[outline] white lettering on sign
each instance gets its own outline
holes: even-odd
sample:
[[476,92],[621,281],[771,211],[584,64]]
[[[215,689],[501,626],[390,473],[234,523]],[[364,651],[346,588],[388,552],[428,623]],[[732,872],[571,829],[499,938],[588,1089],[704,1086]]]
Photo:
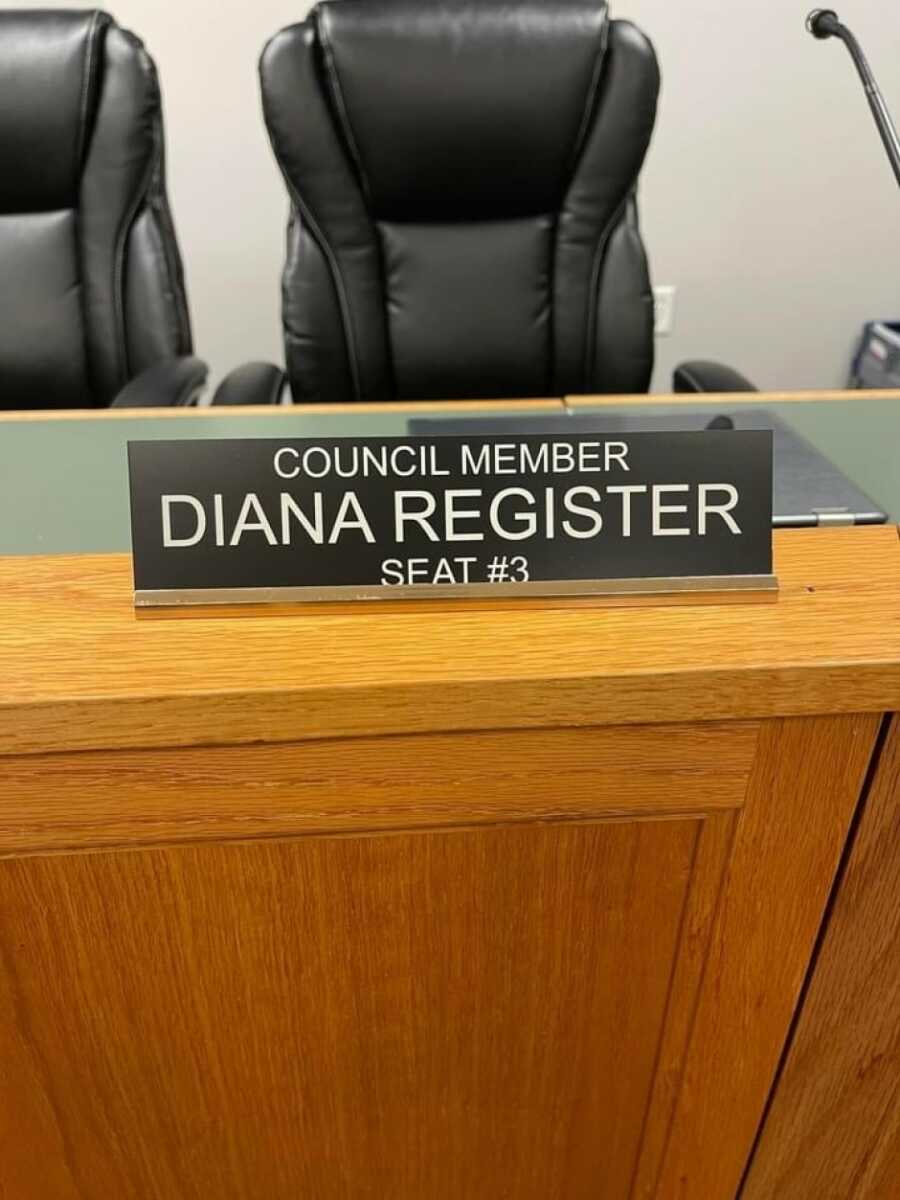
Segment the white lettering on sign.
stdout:
[[435,563],[426,558],[418,557],[405,560],[393,558],[384,560],[381,565],[381,584],[386,585],[408,585],[414,583],[445,584],[466,584],[472,582],[472,569],[478,562],[478,558],[466,557],[441,558]]
[[[463,475],[475,475],[489,473],[490,452],[491,447],[486,444],[478,448],[477,459],[474,455],[471,447],[464,443],[461,448],[461,467]],[[546,443],[540,448],[546,454],[547,450]]]
[[622,495],[622,536],[630,538],[632,534],[632,496],[640,494],[647,494],[647,485],[612,485],[607,488],[607,495]]
[[[415,449],[410,446],[401,446],[394,449],[391,456],[391,466],[394,474],[400,477],[408,477],[416,474],[416,460]],[[401,469],[400,462],[405,460],[406,465]]]
[[[423,535],[431,543],[483,542],[491,535],[513,543],[538,537],[553,540],[563,536],[579,542],[594,539],[604,533],[629,539],[641,528],[654,537],[707,536],[713,523],[720,522],[733,537],[743,533],[734,513],[741,499],[738,490],[732,484],[578,485],[559,492],[550,485],[535,490],[520,486],[505,487],[492,496],[479,488],[393,491],[393,539],[400,545]],[[186,494],[166,494],[161,497],[162,545],[174,549],[194,547],[209,538],[217,547],[238,547],[247,539],[262,537],[270,546],[291,546],[298,535],[315,545],[334,544],[351,535],[375,545],[377,538],[360,496],[354,490],[335,494],[318,491],[302,498],[283,491],[267,507],[254,491],[231,503],[238,507],[227,514],[221,492],[205,500]],[[286,458],[280,464],[283,470],[293,469]]]
[[[312,445],[300,451],[292,446],[282,446],[273,455],[273,469],[280,479],[293,480],[303,476],[318,480],[333,475],[343,479],[379,477],[426,478],[444,477],[451,474],[447,450],[439,445],[409,444],[371,446],[348,443],[331,447]],[[467,443],[461,443],[456,467],[465,476],[522,476],[609,473],[615,470],[630,472],[628,443],[620,441],[553,441],[532,445],[526,442],[495,442],[473,447]]]
[[654,485],[652,489],[652,534],[657,537],[668,536],[690,536],[690,529],[683,526],[678,527],[664,526],[662,522],[665,515],[672,514],[686,514],[688,510],[687,505],[667,505],[662,503],[664,495],[670,493],[683,494],[690,490],[688,484],[677,484],[673,485]]
[[[207,520],[205,510],[199,500],[192,496],[186,495],[164,495],[161,497],[162,509],[163,543],[165,548],[176,547],[188,547],[198,544],[202,539],[206,531]],[[196,520],[195,527],[193,533],[184,538],[177,538],[173,535],[172,526],[172,507],[176,504],[187,505],[193,510]]]
[[[305,450],[302,456],[302,473],[311,478],[320,479],[330,474],[332,470],[331,457],[325,448],[313,446]],[[320,469],[313,469],[317,461],[321,464]]]
[[331,474],[343,479],[395,476],[399,478],[448,476],[451,472],[440,460],[439,446],[405,444],[375,447],[348,443],[331,448],[320,446],[307,447],[302,454],[293,447],[281,447],[274,453],[273,466],[276,475],[284,479],[295,479],[302,475],[319,480]]
[[587,486],[580,486],[568,490],[565,494],[563,501],[565,509],[573,515],[587,517],[589,521],[588,525],[580,528],[567,519],[562,522],[562,528],[571,537],[578,540],[587,539],[595,537],[600,533],[603,527],[603,520],[601,514],[594,509],[586,507],[582,504],[577,503],[577,499],[586,498],[592,500],[596,506],[601,503],[601,495],[595,488]]
[[[441,540],[428,519],[433,515],[437,507],[435,498],[431,493],[423,491],[397,491],[394,496],[395,538],[398,543],[404,543],[406,524],[416,524],[432,542]],[[410,510],[411,504],[422,504],[418,511]]]
[[[707,519],[710,514],[715,514],[723,520],[733,535],[741,534],[741,529],[731,513],[737,504],[739,499],[738,490],[731,484],[700,484],[698,491],[698,532],[701,536],[705,536],[707,532]],[[719,505],[710,503],[709,498],[712,493],[725,493],[728,502]]]
[[323,497],[319,491],[313,494],[313,514],[311,519],[289,493],[281,493],[281,537],[282,545],[287,546],[291,544],[292,537],[291,520],[295,519],[313,543],[319,545],[324,544],[324,524]]
[[274,546],[278,544],[276,535],[260,503],[258,496],[254,492],[246,495],[229,543],[231,547],[238,546],[245,532],[262,532],[269,544]]
[[518,541],[534,536],[537,528],[537,519],[534,513],[518,511],[511,518],[521,527],[512,529],[502,523],[500,511],[506,500],[516,497],[523,500],[532,507],[536,504],[533,494],[522,488],[512,487],[500,491],[492,500],[489,512],[489,519],[493,532],[505,540]]
[[[299,468],[296,464],[299,459],[299,455],[295,448],[285,447],[278,450],[274,457],[274,467],[276,474],[285,479],[291,479],[296,478],[299,473]],[[282,460],[285,456],[294,460],[293,465],[286,467],[282,465]]]
[[461,445],[460,464],[463,475],[524,475],[608,473],[616,469],[628,472],[628,444],[618,441],[584,441],[576,443],[564,442],[545,442],[533,447],[527,443],[495,443],[479,446],[476,453],[466,442]]
[[224,505],[222,493],[216,493],[213,498],[214,525],[215,533],[215,542],[218,547],[224,546],[225,542],[224,519]]
[[481,489],[449,489],[444,494],[446,541],[484,541],[484,532],[479,530],[463,531],[457,528],[457,522],[468,520],[478,520],[482,517],[480,508],[457,509],[457,501],[472,498],[480,498],[482,494]]
[[[167,549],[191,548],[208,541],[220,548],[236,548],[248,541],[289,548],[298,539],[320,547],[359,538],[372,546],[393,527],[393,541],[399,545],[425,539],[431,543],[483,543],[491,537],[512,543],[536,539],[590,541],[603,536],[669,538],[743,533],[736,514],[741,496],[731,483],[680,482],[627,484],[604,480],[595,486],[572,479],[573,486],[564,487],[550,478],[632,472],[628,441],[575,439],[568,440],[492,440],[481,444],[458,441],[362,443],[352,441],[277,447],[270,462],[278,479],[307,481],[306,489],[230,496],[218,491],[207,497],[178,493],[161,496],[162,544]],[[340,490],[322,483],[314,493],[307,484],[330,476],[405,480],[418,475],[425,483],[424,488],[387,489],[375,511],[371,491]],[[483,477],[484,487],[440,487],[436,476]],[[511,486],[498,486],[497,476],[516,476]],[[543,478],[539,486],[528,483],[533,475]]]
[[329,537],[329,544],[336,544],[344,530],[359,530],[363,535],[367,543],[374,544],[376,539],[368,521],[361,507],[356,492],[345,492]]

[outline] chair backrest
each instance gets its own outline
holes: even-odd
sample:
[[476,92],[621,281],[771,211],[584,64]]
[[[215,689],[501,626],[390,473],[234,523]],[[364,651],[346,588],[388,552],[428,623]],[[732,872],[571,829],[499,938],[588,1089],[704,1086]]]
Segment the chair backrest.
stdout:
[[86,407],[107,405],[130,378],[161,359],[191,352],[191,336],[180,260],[165,193],[160,94],[155,69],[140,41],[99,11],[0,10],[0,408]]
[[304,22],[276,34],[261,56],[261,77],[266,124],[292,200],[282,306],[288,375],[297,401],[554,395],[587,391],[646,391],[653,364],[652,294],[636,217],[635,186],[654,125],[659,78],[653,47],[632,24],[609,20],[605,0],[338,0],[317,5]]

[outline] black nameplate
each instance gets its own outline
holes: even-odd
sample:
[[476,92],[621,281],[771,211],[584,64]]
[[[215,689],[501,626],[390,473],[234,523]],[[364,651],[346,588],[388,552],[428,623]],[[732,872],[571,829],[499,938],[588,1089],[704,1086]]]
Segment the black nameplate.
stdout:
[[135,593],[138,604],[197,603],[522,593],[552,595],[772,586],[772,434],[725,430],[693,433],[642,433],[622,436],[576,435],[285,440],[280,439],[147,441],[129,443]]

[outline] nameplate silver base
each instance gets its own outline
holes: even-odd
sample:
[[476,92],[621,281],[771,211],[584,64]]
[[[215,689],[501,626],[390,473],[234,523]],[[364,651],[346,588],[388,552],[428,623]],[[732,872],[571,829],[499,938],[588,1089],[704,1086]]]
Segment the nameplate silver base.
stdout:
[[562,597],[644,596],[720,592],[778,592],[778,581],[776,575],[748,575],[601,580],[547,581],[488,584],[436,584],[317,587],[313,586],[279,587],[142,590],[134,592],[135,607],[183,607],[217,605],[261,605],[268,604],[453,599],[495,599],[522,597]]

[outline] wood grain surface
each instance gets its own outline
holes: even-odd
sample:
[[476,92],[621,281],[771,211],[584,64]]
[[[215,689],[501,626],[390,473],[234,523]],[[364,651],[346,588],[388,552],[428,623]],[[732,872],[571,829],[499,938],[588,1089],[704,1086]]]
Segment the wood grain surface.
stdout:
[[0,1106],[3,1179],[10,1200],[249,1200],[387,1200],[622,1200],[637,1146],[700,821],[578,827],[537,827],[360,839],[335,839],[30,859],[0,863],[0,1049],[6,1099]]
[[[278,406],[235,406],[226,410],[209,406],[198,408],[163,407],[156,410],[110,409],[0,411],[0,422],[21,421],[31,422],[77,420],[118,421],[153,417],[186,419],[212,417],[234,414],[264,419],[269,415],[344,414],[395,411],[424,411],[443,412],[533,410],[551,411],[564,407],[598,407],[695,405],[723,401],[734,405],[736,393],[674,394],[657,393],[634,395],[573,395],[562,398],[542,398],[453,401],[406,401],[387,404],[374,403],[293,405],[288,409]],[[900,392],[888,390],[854,390],[833,389],[771,392],[739,393],[741,406],[770,403],[851,402],[856,399],[898,401]]]
[[830,390],[811,390],[779,392],[654,394],[647,396],[617,395],[571,395],[564,398],[565,406],[572,408],[595,407],[651,406],[696,406],[711,403],[724,403],[731,407],[738,403],[741,407],[779,403],[852,402],[856,400],[881,400],[892,402],[900,401],[900,391],[884,389],[850,390],[834,389]]
[[900,719],[895,715],[863,813],[802,1012],[743,1194],[745,1200],[895,1200],[900,1194]]
[[273,416],[283,418],[292,416],[346,414],[349,418],[355,413],[399,412],[403,413],[428,412],[445,413],[508,412],[526,410],[553,412],[563,410],[563,401],[559,398],[531,398],[526,399],[440,401],[400,401],[387,404],[370,402],[352,403],[334,403],[282,406],[275,405],[184,408],[180,407],[162,407],[155,409],[140,409],[36,410],[0,412],[0,421],[27,422],[62,421],[119,421],[175,418],[182,420],[216,418],[220,420],[231,415],[244,415],[265,420]]
[[706,820],[698,843],[689,895],[685,906],[679,955],[673,967],[665,1023],[659,1043],[653,1083],[644,1117],[641,1143],[627,1199],[634,1200],[643,1196],[654,1196],[661,1177],[663,1162],[668,1145],[672,1122],[684,1079],[684,1067],[702,987],[705,982],[705,969],[727,869],[732,855],[738,816],[734,813],[724,813]]
[[0,558],[0,753],[31,753],[52,750],[280,741],[472,729],[678,722],[900,708],[900,541],[893,527],[777,531],[774,544],[782,591],[778,604],[629,609],[430,613],[411,607],[403,613],[298,614],[268,618],[138,621],[132,606],[130,561],[126,556]]
[[[730,1200],[751,1147],[875,735],[876,717],[848,716],[768,722],[761,728],[743,810],[700,813],[644,812],[639,819],[379,833],[34,856],[0,861],[0,1195],[11,1200],[297,1200],[626,1200],[630,1197]],[[712,767],[720,756],[714,740],[695,746]]]
[[[733,850],[718,906],[673,1107],[651,1110],[633,1200],[734,1200],[773,1081],[877,735],[880,717],[861,716],[767,722],[763,727],[745,806],[736,821]],[[662,1139],[656,1123],[664,1125],[665,1149],[651,1153]]]
[[736,723],[690,726],[539,730],[507,734],[492,732],[261,745],[21,756],[0,760],[0,855],[174,842],[535,821],[695,814],[739,807],[743,803],[758,736],[757,724]]

